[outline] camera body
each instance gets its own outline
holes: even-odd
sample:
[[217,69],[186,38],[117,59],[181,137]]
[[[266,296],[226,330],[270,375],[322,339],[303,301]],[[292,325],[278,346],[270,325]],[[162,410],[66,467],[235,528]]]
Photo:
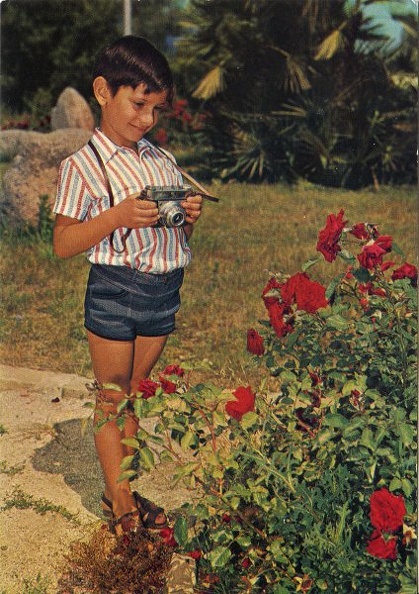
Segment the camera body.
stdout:
[[188,185],[176,186],[155,186],[147,185],[141,194],[140,199],[150,200],[156,203],[159,211],[159,225],[164,226],[169,228],[182,226],[185,222],[186,214],[185,210],[180,206],[180,202],[186,199],[187,194],[192,191],[192,187]]

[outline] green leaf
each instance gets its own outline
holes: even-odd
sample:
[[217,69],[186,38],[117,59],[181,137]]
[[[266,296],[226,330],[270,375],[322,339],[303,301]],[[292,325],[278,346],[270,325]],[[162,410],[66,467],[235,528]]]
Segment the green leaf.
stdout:
[[290,383],[296,381],[297,377],[296,376],[293,372],[288,370],[285,370],[281,372],[279,377],[280,377],[282,383]]
[[240,423],[241,425],[244,429],[248,429],[258,422],[260,418],[258,414],[254,412],[251,411],[243,415],[243,416]]
[[403,250],[402,249],[396,242],[392,241],[392,243],[391,247],[393,252],[396,253],[403,258],[405,258],[405,255]]
[[334,437],[335,433],[329,429],[322,429],[317,435],[317,441],[321,447],[321,445],[322,445]]
[[401,489],[402,485],[401,481],[398,477],[394,477],[390,482],[389,486],[389,490],[393,492],[398,490]]
[[195,433],[191,431],[188,431],[182,436],[180,444],[183,450],[187,450],[190,446],[191,444],[195,442]]
[[364,446],[372,451],[374,451],[377,445],[374,439],[374,436],[372,431],[370,428],[366,428],[363,432],[360,441],[360,445]]
[[143,448],[139,450],[139,454],[142,468],[146,470],[150,470],[155,467],[155,463],[154,456],[152,452],[149,448]]
[[410,446],[415,439],[416,434],[416,430],[414,426],[406,423],[400,423],[397,428],[402,442],[404,446]]
[[358,282],[365,283],[371,280],[371,275],[368,269],[366,269],[362,267],[359,268],[352,271],[352,273]]
[[314,265],[321,260],[319,259],[321,258],[318,257],[308,260],[302,264],[301,268],[303,272],[305,272]]
[[136,438],[132,437],[130,437],[121,439],[122,444],[135,449],[139,449],[140,445],[138,440]]
[[335,314],[328,317],[326,321],[328,327],[331,328],[338,330],[344,330],[348,328],[349,324],[347,320],[340,315],[339,314]]
[[342,279],[342,275],[338,277],[334,278],[329,284],[326,289],[325,295],[326,299],[330,301],[331,298],[334,294]]
[[181,516],[176,521],[174,527],[174,537],[177,542],[180,546],[185,547],[188,543],[188,530],[187,521],[185,517]]
[[356,258],[349,250],[343,249],[342,250],[338,252],[339,257],[340,257],[346,262],[353,265],[354,264],[356,263]]
[[125,470],[119,475],[118,479],[118,483],[123,481],[128,480],[132,478],[137,477],[137,472],[134,470]]
[[348,420],[343,416],[338,413],[334,414],[330,414],[325,417],[324,421],[324,425],[337,428],[345,428],[348,424]]
[[159,458],[161,463],[169,462],[169,463],[173,461],[173,459],[171,455],[167,450],[163,450],[160,454]]
[[412,495],[414,488],[414,487],[408,479],[404,478],[401,481],[401,487],[406,497],[410,497]]
[[402,589],[398,590],[397,594],[417,594],[416,584],[405,584],[400,588]]
[[132,463],[135,457],[135,455],[129,455],[131,456],[126,456],[123,458],[120,466],[121,470],[127,470],[131,469]]
[[[279,584],[275,584],[273,589],[272,594],[290,594],[291,590]],[[293,591],[295,591],[295,585],[293,588]]]
[[229,549],[221,546],[214,549],[208,553],[208,558],[213,568],[222,567],[227,565],[231,557],[231,553]]
[[278,538],[278,539],[273,540],[269,547],[268,548],[271,552],[276,562],[281,563],[287,563],[288,560],[285,554],[283,549],[284,543],[282,538]]

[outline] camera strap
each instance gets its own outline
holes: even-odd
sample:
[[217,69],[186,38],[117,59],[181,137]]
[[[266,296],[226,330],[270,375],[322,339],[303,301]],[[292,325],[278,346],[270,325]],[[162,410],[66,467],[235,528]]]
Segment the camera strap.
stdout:
[[181,175],[193,184],[200,191],[200,195],[204,198],[211,201],[215,202],[219,202],[219,199],[209,194],[207,189],[198,182],[195,178],[180,167],[178,165],[175,161],[170,154],[160,147],[153,145],[154,148],[165,156],[173,165]]
[[[163,149],[155,145],[151,145],[167,159],[168,159],[179,172],[185,178],[197,187],[203,198],[215,202],[219,202],[219,199],[209,194],[205,187],[203,186],[189,174],[177,165],[173,158]],[[105,165],[101,157],[99,152],[91,140],[89,140],[87,144],[91,149],[97,160],[103,175],[107,192],[109,197],[109,201],[111,209],[114,205],[114,197],[108,174],[107,173]],[[110,236],[110,244],[112,249],[119,254],[124,252],[126,247],[126,242],[132,230],[133,229],[129,229],[121,236],[122,248],[120,251],[114,245],[114,232],[113,230]]]
[[[98,162],[102,172],[104,178],[106,189],[108,193],[109,198],[110,208],[114,207],[114,197],[108,174],[107,173],[105,165],[97,149],[90,139],[87,144],[92,150]],[[114,245],[114,232],[113,230],[110,236],[110,245],[114,251],[120,254],[124,252],[126,247],[126,242],[132,230],[133,229],[128,229],[121,238],[123,248],[119,251]]]

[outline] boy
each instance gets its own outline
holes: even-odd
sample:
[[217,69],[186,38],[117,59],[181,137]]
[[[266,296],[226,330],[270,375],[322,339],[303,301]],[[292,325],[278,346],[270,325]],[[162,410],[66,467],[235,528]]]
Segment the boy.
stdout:
[[[144,138],[156,123],[160,112],[170,106],[175,92],[173,78],[165,57],[145,39],[126,35],[103,50],[96,61],[93,78],[93,91],[101,109],[101,122],[89,143],[61,164],[55,206],[54,251],[59,257],[68,258],[85,251],[91,265],[85,300],[85,324],[94,374],[99,386],[111,383],[120,386],[123,392],[100,388],[95,410],[96,421],[116,413],[118,403],[124,395],[133,393],[141,380],[148,377],[163,351],[168,336],[175,328],[175,315],[180,305],[179,291],[183,280],[183,269],[190,262],[191,254],[187,242],[201,213],[202,197],[197,195],[188,196],[180,205],[186,210],[184,226],[170,228],[158,225],[158,210],[154,202],[138,198],[146,185],[182,185],[182,179],[171,158],[161,152]],[[137,434],[137,424],[133,415],[128,415],[122,433],[113,420],[106,422],[95,435],[95,444],[105,480],[105,492],[102,500],[104,512],[111,518],[110,526],[118,534],[134,530],[139,526],[160,529],[168,524],[163,510],[131,490],[128,481],[118,482],[121,461],[129,452],[120,439]]]

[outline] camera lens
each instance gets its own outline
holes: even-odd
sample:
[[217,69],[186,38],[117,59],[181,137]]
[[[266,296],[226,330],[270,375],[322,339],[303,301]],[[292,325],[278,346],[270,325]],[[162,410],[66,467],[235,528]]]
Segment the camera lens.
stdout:
[[184,222],[185,218],[182,212],[176,212],[171,218],[171,226],[181,226]]
[[161,222],[167,227],[178,227],[184,224],[185,220],[185,213],[184,209],[179,206],[178,202],[174,201],[170,201],[164,202],[163,201],[159,203],[159,213]]

